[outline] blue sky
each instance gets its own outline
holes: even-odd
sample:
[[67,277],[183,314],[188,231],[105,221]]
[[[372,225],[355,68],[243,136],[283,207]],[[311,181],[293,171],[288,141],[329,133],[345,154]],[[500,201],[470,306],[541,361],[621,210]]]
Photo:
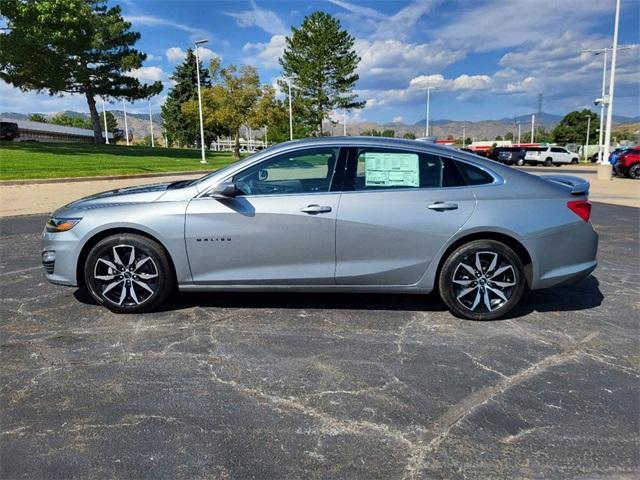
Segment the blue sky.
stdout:
[[[143,67],[134,73],[142,80],[163,80],[166,89],[153,100],[152,109],[157,112],[171,84],[168,76],[195,39],[209,38],[205,59],[218,54],[224,63],[249,64],[256,66],[264,83],[274,83],[280,73],[278,61],[291,25],[300,25],[305,15],[317,10],[324,10],[340,19],[343,25],[356,39],[356,48],[361,58],[357,91],[367,107],[350,115],[351,121],[365,121],[414,123],[425,116],[424,87],[432,86],[431,117],[435,119],[473,120],[496,119],[529,113],[536,110],[538,93],[544,93],[544,111],[558,114],[592,105],[593,100],[601,94],[602,57],[580,51],[611,45],[615,0],[446,0],[380,1],[345,0],[313,1],[208,0],[192,1],[119,0],[108,3],[121,5],[124,15],[142,35],[137,47],[150,55]],[[629,50],[619,52],[615,114],[629,116],[640,115],[640,49],[639,42],[640,8],[637,0],[623,0],[619,43],[636,46]],[[53,112],[66,109],[88,111],[83,97],[51,97],[45,94],[22,93],[0,83],[0,111]],[[129,111],[146,111],[146,104],[128,105]],[[121,108],[121,104],[115,103],[110,108]]]

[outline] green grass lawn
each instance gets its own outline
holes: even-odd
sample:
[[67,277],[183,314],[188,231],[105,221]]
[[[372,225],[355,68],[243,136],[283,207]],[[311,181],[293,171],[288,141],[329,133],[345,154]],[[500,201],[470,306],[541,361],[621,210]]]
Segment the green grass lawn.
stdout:
[[232,162],[233,158],[231,153],[208,152],[209,165],[200,164],[200,151],[192,149],[155,148],[134,146],[102,145],[78,143],[1,142],[0,147],[0,180],[31,179],[102,176],[111,175],[191,171],[196,170],[216,170]]

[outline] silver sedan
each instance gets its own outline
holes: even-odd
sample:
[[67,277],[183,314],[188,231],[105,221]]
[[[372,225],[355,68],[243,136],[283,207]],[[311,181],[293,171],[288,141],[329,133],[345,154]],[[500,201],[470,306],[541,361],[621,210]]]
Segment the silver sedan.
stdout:
[[586,277],[595,269],[598,238],[589,221],[588,182],[568,176],[537,177],[467,153],[421,141],[358,137],[331,137],[283,143],[260,152],[195,181],[185,181],[114,190],[78,200],[54,212],[42,235],[42,259],[47,279],[58,285],[85,286],[98,303],[116,312],[146,312],[158,306],[177,287],[180,291],[221,291],[396,292],[426,294],[436,289],[452,313],[468,319],[493,319],[504,315],[516,305],[526,289],[547,288]]

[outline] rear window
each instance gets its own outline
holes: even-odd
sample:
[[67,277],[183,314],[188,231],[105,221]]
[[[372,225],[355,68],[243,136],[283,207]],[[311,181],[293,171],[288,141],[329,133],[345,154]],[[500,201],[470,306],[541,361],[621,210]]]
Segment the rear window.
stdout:
[[463,162],[456,162],[461,174],[468,186],[473,186],[494,183],[494,178],[490,174],[479,168]]

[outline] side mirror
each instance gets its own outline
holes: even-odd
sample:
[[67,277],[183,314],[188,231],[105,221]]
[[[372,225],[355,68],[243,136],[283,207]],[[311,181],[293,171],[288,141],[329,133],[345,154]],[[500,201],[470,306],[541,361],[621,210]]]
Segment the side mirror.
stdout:
[[236,186],[231,182],[224,182],[215,186],[210,192],[207,196],[218,199],[228,199],[236,197],[238,193]]

